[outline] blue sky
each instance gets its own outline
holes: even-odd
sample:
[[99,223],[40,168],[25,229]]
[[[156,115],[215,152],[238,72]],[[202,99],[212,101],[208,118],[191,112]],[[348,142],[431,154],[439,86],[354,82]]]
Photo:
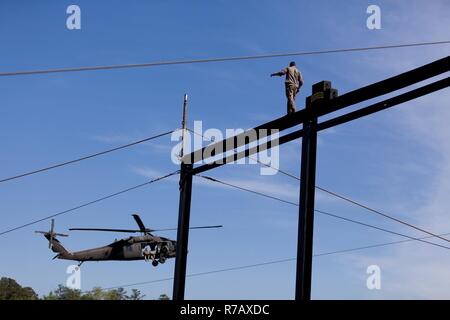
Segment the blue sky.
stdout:
[[[0,71],[115,64],[369,46],[374,45],[449,40],[448,1],[346,1],[339,5],[332,1],[75,1],[81,8],[82,30],[66,30],[66,9],[73,1],[1,1],[0,6]],[[285,113],[283,80],[268,75],[283,68],[292,58],[262,60],[0,78],[0,178],[118,145],[180,126],[183,93],[190,94],[188,124],[202,119],[204,128],[249,128]],[[445,104],[450,98],[447,90],[322,133],[319,138],[317,184],[351,197],[436,232],[449,232],[450,150]],[[193,195],[191,225],[224,224],[224,229],[191,232],[188,266],[188,274],[286,258],[296,257],[297,208],[291,206],[195,180]],[[7,229],[125,188],[178,169],[170,160],[170,149],[175,144],[166,137],[124,151],[0,185],[1,230]],[[313,280],[313,299],[450,298],[449,252],[415,242],[393,246],[315,258]],[[449,45],[299,57],[295,59],[306,81],[298,99],[300,107],[314,82],[327,79],[342,93],[449,55]],[[56,221],[57,231],[64,232],[70,227],[134,227],[131,213],[139,213],[149,228],[176,227],[178,207],[178,185],[176,177],[60,217]],[[295,262],[289,262],[257,268],[209,275],[187,279],[186,297],[194,299],[290,299],[294,297]],[[11,277],[43,294],[65,282],[67,261],[54,261],[44,239],[34,234],[34,230],[48,230],[48,221],[1,236],[0,275]],[[82,266],[82,287],[86,290],[94,286],[106,287],[170,277],[173,273],[174,260],[156,268],[143,262],[119,262],[87,263]],[[402,238],[316,215],[314,252],[318,253],[398,240]],[[258,165],[223,167],[207,174],[294,201],[298,201],[298,183],[284,175],[260,176]],[[317,208],[415,236],[420,234],[322,194],[317,193]],[[62,242],[71,251],[110,243],[116,234],[73,234]],[[298,174],[300,164],[300,140],[280,147],[281,169]],[[380,265],[382,273],[382,290],[372,292],[366,288],[366,267],[372,264]],[[172,283],[168,281],[138,287],[150,300],[172,292]],[[369,30],[366,26],[366,7],[371,4],[380,5],[382,17],[382,30]]]

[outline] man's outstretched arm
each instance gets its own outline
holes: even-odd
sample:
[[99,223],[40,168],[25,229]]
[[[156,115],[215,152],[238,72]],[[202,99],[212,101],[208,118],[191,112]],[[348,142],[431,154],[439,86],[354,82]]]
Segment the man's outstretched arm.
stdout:
[[273,73],[270,75],[271,77],[276,76],[281,76],[285,75],[287,71],[285,69],[279,72]]

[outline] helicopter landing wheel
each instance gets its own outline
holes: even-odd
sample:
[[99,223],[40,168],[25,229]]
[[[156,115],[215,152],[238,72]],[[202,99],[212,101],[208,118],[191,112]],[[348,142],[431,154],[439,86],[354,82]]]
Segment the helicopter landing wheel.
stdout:
[[155,268],[158,264],[158,261],[154,260],[153,259],[152,264]]
[[166,260],[165,258],[160,258],[159,261],[159,263],[164,264]]

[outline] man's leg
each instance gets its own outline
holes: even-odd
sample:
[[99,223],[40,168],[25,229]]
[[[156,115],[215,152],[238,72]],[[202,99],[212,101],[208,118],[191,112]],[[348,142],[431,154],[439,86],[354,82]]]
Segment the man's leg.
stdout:
[[292,94],[293,100],[293,105],[292,103],[293,108],[292,112],[295,112],[296,110],[296,103],[297,87],[295,86],[293,86],[293,90]]
[[288,100],[288,113],[293,113],[297,110],[296,109],[295,97],[297,89],[295,85],[289,85],[288,88],[289,93]]
[[290,111],[290,102],[289,93],[290,95],[289,85],[287,84],[285,84],[285,93],[287,100],[287,113],[291,112]]

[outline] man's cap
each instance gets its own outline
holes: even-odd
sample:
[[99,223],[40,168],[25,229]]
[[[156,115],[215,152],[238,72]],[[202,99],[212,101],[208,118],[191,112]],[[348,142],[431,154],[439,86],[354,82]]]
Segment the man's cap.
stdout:
[[291,66],[296,66],[296,65],[295,61],[291,61],[289,65],[289,66],[293,67]]

